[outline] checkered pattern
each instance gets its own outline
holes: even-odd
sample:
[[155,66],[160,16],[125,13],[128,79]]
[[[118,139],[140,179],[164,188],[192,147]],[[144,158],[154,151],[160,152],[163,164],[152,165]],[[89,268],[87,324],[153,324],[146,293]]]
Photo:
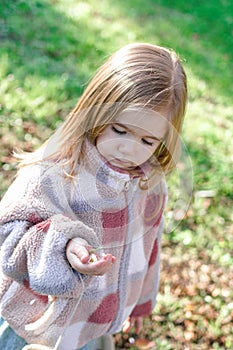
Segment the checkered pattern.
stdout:
[[[162,180],[153,190],[143,190],[139,188],[139,179],[146,170],[142,169],[133,175],[119,169],[112,168],[102,159],[94,146],[86,142],[86,155],[84,165],[80,166],[74,179],[65,178],[61,164],[48,162],[24,168],[10,187],[0,205],[1,278],[0,283],[1,313],[15,331],[29,343],[35,343],[53,347],[61,335],[61,344],[59,349],[78,349],[92,339],[107,333],[111,334],[120,331],[123,322],[129,315],[142,316],[150,314],[154,307],[159,283],[159,263],[161,234],[163,224],[162,215],[166,198],[166,186]],[[74,237],[80,237],[88,241],[90,245],[105,253],[111,252],[116,257],[116,261],[109,272],[103,276],[84,276],[73,270],[66,259],[65,250],[67,242]]]

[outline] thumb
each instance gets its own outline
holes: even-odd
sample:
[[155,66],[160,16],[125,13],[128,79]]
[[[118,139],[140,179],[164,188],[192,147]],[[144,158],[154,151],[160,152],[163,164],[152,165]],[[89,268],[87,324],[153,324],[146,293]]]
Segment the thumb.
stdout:
[[88,244],[85,240],[78,238],[74,238],[69,241],[67,245],[67,254],[68,260],[78,258],[81,262],[86,263],[88,260],[89,259]]
[[86,263],[89,259],[89,252],[87,248],[87,247],[75,243],[74,246],[74,248],[73,253],[80,259],[82,263]]

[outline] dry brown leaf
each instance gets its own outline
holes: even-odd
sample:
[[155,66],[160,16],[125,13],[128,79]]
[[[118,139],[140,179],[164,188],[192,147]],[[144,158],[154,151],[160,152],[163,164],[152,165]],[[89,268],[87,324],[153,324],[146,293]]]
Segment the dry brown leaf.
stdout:
[[146,339],[140,338],[142,339],[137,339],[135,342],[135,344],[138,348],[140,350],[148,350],[155,346],[155,342],[153,341],[151,341]]

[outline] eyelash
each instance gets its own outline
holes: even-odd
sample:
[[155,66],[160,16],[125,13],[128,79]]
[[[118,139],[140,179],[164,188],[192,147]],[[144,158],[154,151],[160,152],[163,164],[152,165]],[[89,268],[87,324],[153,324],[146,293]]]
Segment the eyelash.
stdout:
[[[122,130],[118,130],[115,126],[112,126],[112,130],[116,133],[120,135],[124,135],[128,132]],[[147,145],[149,146],[153,146],[153,142],[150,142],[144,139],[142,139],[142,142]]]
[[150,142],[144,139],[142,139],[142,142],[147,145],[152,146],[153,146],[153,142]]
[[119,130],[114,126],[112,126],[112,130],[118,134],[122,135],[127,133],[125,132],[127,131]]

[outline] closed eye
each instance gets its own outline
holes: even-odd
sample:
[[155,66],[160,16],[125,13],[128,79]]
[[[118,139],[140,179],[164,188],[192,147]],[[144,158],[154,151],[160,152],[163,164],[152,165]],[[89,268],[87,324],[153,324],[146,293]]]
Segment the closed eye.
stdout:
[[143,138],[142,141],[143,143],[147,145],[152,146],[154,145],[154,142],[151,142]]
[[124,130],[116,127],[117,126],[112,125],[111,127],[112,131],[113,131],[118,134],[122,135],[128,133]]

